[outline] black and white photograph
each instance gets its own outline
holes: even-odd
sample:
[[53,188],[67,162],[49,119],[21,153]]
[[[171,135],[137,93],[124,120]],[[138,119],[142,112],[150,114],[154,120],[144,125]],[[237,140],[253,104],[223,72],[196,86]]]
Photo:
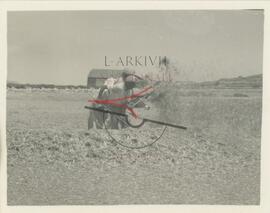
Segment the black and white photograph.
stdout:
[[122,205],[246,205],[260,206],[261,202],[261,139],[262,117],[264,29],[265,10],[261,9],[180,10],[97,10],[7,11],[7,58],[6,113],[7,185],[7,206],[60,206],[83,205],[91,206]]

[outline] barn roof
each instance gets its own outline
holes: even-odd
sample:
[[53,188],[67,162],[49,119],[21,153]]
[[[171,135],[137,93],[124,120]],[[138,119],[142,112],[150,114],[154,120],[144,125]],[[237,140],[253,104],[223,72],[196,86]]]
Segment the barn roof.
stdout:
[[105,69],[93,69],[89,72],[88,77],[89,78],[107,78],[111,77],[118,78],[122,75],[123,72],[130,72],[126,70],[121,70]]

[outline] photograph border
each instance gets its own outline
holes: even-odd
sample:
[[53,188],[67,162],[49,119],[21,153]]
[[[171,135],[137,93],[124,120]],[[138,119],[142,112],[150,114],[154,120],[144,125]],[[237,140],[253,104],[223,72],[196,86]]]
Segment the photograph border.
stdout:
[[[0,194],[0,211],[6,213],[25,212],[29,213],[34,212],[69,212],[80,211],[81,213],[88,212],[136,212],[140,211],[149,212],[205,212],[209,213],[213,212],[262,213],[270,212],[270,169],[269,165],[270,159],[270,132],[268,128],[270,125],[270,74],[268,70],[270,70],[270,2],[266,1],[193,1],[186,2],[182,1],[94,1],[39,1],[34,2],[28,1],[2,1],[0,4],[0,81],[0,104],[1,108],[0,112],[1,162],[0,167],[1,171]],[[6,104],[7,62],[7,11],[44,11],[99,10],[238,10],[240,9],[264,9],[264,32],[263,65],[263,99],[261,145],[261,188],[260,205],[257,206],[253,205],[126,205],[104,206],[75,206],[71,205],[63,206],[7,206],[7,157],[6,134]]]

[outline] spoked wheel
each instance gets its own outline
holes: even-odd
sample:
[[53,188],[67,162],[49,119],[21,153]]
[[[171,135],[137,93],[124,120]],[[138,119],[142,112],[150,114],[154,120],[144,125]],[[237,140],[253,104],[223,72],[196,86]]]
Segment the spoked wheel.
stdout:
[[[140,149],[151,146],[157,142],[163,136],[165,132],[167,127],[163,125],[150,123],[146,122],[140,118],[135,118],[129,114],[125,117],[111,114],[106,118],[105,113],[103,113],[103,121],[105,130],[111,140],[117,144],[126,148],[135,149]],[[118,128],[111,128],[110,119],[112,119],[118,123]],[[139,115],[143,116],[147,116],[147,113],[144,112],[144,109],[136,109]]]

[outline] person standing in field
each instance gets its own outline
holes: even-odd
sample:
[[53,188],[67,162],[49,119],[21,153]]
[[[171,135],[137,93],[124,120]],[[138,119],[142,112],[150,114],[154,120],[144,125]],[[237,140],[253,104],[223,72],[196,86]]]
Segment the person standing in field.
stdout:
[[[135,81],[134,76],[126,72],[123,72],[121,77],[118,79],[110,78],[105,81],[104,86],[101,87],[98,95],[97,99],[102,100],[106,100],[124,97],[129,96],[131,95],[133,90],[136,86],[136,82]],[[119,129],[127,127],[127,124],[126,124],[121,116],[114,115],[106,113],[94,111],[90,111],[90,113],[88,121],[88,129],[93,128],[95,123],[96,128],[99,129],[103,128],[104,124],[105,121],[106,123],[106,127],[112,129]],[[107,106],[107,110],[124,114],[126,113],[126,109],[125,108],[109,105]],[[120,102],[118,103],[120,104],[127,104],[128,100],[124,100]],[[104,107],[102,106],[98,106],[97,104],[93,104],[94,107]]]

